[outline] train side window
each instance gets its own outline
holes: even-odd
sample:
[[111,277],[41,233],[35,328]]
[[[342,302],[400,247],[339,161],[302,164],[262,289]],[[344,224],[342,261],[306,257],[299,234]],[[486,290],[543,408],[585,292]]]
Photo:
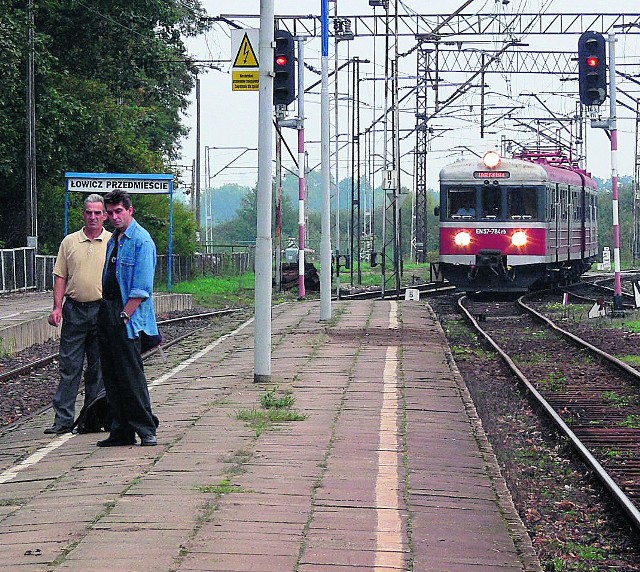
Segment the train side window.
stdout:
[[455,219],[468,219],[475,218],[476,206],[476,201],[475,190],[470,188],[456,188],[454,189],[449,189],[447,192],[448,217]]
[[560,188],[560,204],[561,220],[566,221],[568,217],[568,211],[567,213],[568,206],[567,197],[568,193],[566,188]]
[[514,220],[529,220],[538,217],[537,198],[537,189],[531,187],[509,188],[507,194],[507,217]]

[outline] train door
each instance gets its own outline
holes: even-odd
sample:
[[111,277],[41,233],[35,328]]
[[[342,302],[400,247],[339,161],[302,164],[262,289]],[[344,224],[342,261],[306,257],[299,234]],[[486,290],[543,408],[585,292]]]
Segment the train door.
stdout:
[[565,260],[568,254],[569,244],[569,203],[570,199],[567,185],[559,186],[559,206],[558,243],[556,251],[556,261]]
[[589,220],[588,222],[589,215],[587,205],[588,198],[586,190],[583,183],[580,193],[580,203],[581,215],[580,219],[581,233],[580,247],[581,259],[585,259],[587,251],[587,237],[589,230]]
[[555,183],[553,186],[553,219],[552,223],[553,233],[553,239],[551,243],[553,246],[552,253],[552,258],[556,263],[559,258],[559,252],[562,242],[561,238],[562,218],[561,213],[562,211],[559,184]]

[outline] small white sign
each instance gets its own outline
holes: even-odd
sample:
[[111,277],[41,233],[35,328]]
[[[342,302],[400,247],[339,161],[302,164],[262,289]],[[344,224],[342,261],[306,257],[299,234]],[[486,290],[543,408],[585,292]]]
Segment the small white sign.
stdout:
[[603,298],[599,298],[590,310],[588,314],[588,318],[593,318],[602,317],[606,316],[606,310],[604,300]]
[[420,299],[420,291],[417,289],[413,289],[407,288],[405,292],[405,300],[410,301],[416,301]]
[[631,284],[633,284],[633,288],[635,304],[636,308],[640,307],[640,282],[636,281],[635,281]]
[[382,190],[392,190],[396,189],[397,185],[397,172],[394,170],[385,170],[383,177],[382,186]]

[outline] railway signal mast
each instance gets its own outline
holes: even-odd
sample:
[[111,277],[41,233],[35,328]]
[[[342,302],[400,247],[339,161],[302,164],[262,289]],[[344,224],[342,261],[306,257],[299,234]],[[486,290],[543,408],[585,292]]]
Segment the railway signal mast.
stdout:
[[[615,34],[610,32],[606,41],[602,33],[587,31],[580,35],[578,45],[580,102],[591,109],[593,117],[598,112],[594,108],[603,104],[607,96],[607,83],[609,84],[610,106],[609,118],[604,120],[592,118],[591,123],[592,127],[605,129],[611,141],[612,201],[614,241],[614,260],[615,282],[613,309],[613,314],[621,314],[623,310],[623,303],[621,283],[620,249],[619,207],[617,156],[618,147],[617,124],[615,69]],[[609,73],[607,78],[606,47],[609,42]]]

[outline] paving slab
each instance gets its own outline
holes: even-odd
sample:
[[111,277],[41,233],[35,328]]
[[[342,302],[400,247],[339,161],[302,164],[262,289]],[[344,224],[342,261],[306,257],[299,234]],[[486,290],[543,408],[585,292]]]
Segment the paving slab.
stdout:
[[[0,556],[4,569],[28,572],[64,570],[70,572],[239,572],[476,571],[540,571],[531,544],[509,497],[482,428],[435,317],[425,301],[336,301],[332,321],[320,322],[318,301],[275,306],[272,319],[272,372],[270,385],[253,383],[253,322],[218,344],[212,344],[184,367],[152,363],[146,366],[154,408],[161,420],[158,447],[96,448],[97,434],[50,438],[42,434],[47,416],[36,417],[15,431],[0,435]],[[302,420],[278,424],[259,434],[237,417],[239,409],[260,409],[260,396],[272,388],[290,391]]]

